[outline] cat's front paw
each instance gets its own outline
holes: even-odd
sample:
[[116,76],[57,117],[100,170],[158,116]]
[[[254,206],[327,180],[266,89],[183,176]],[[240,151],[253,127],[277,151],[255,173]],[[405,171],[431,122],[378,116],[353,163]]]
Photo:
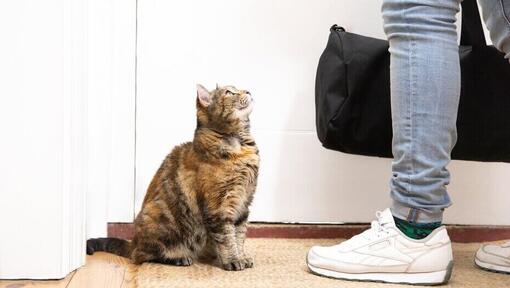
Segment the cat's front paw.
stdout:
[[223,269],[227,270],[228,271],[240,271],[246,269],[244,260],[233,260],[227,263],[223,263]]
[[247,268],[252,268],[254,264],[254,261],[252,257],[245,256],[242,260],[243,264],[244,262],[244,267]]

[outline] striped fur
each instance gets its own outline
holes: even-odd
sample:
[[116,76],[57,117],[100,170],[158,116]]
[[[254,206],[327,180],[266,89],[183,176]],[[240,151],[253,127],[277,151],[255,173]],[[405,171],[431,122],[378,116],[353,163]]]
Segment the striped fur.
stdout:
[[135,235],[132,242],[112,238],[92,239],[88,241],[87,252],[106,251],[131,258],[135,263],[154,262],[176,265],[191,265],[193,261],[201,257],[218,259],[223,268],[229,270],[242,270],[253,266],[253,260],[244,253],[244,243],[249,207],[252,201],[256,186],[259,163],[258,149],[250,133],[249,117],[252,107],[251,95],[247,91],[239,90],[232,86],[218,87],[210,92],[198,85],[197,110],[197,126],[193,141],[175,147],[163,162],[150,183],[142,208],[135,220]]

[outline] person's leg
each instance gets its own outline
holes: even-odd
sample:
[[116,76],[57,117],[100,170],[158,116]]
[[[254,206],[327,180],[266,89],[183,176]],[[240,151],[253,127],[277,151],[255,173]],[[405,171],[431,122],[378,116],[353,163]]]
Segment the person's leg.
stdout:
[[482,14],[487,27],[490,32],[491,39],[495,47],[507,55],[504,57],[510,60],[510,0],[480,0],[479,2],[482,8]]
[[[490,32],[491,38],[494,46],[504,53],[506,58],[510,60],[510,0],[479,0],[482,10],[482,14],[485,22]],[[488,244],[481,247],[477,252],[475,256],[475,262],[477,266],[487,270],[499,272],[510,273],[510,241],[505,244],[501,245]]]
[[456,142],[456,123],[460,92],[460,68],[455,17],[459,10],[460,0],[386,0],[383,5],[384,28],[390,42],[391,62],[391,86],[393,129],[393,150],[394,160],[392,165],[391,194],[393,200],[392,213],[398,218],[417,223],[441,222],[443,210],[452,204],[445,188],[450,182],[450,175],[446,167],[450,160],[450,153]]
[[398,227],[399,223],[413,230],[421,230],[421,226],[407,224],[427,225],[442,220],[442,211],[451,204],[445,188],[449,181],[449,174],[446,167],[450,160],[450,153],[456,141],[456,121],[460,90],[460,69],[455,22],[461,0],[383,0],[384,29],[389,38],[391,57],[391,82],[394,146],[393,177],[391,181],[391,193],[394,200],[393,208],[377,214],[377,221],[373,221],[370,229],[338,245],[327,247],[313,246],[307,255],[307,264],[311,271],[317,274],[344,279],[365,280],[419,284],[437,284],[446,282],[450,278],[453,263],[450,240],[444,227],[437,225],[435,229],[423,229],[425,239],[412,239]]

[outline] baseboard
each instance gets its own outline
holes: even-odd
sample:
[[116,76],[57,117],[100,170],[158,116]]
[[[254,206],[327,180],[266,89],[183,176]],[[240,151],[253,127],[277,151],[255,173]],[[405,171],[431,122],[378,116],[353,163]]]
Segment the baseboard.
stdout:
[[[323,225],[301,224],[274,224],[250,223],[248,231],[248,237],[259,238],[349,238],[368,228],[368,224],[342,225]],[[452,241],[461,243],[484,242],[510,239],[510,226],[486,226],[464,225],[448,225],[447,228]],[[108,223],[108,236],[126,239],[131,239],[134,234],[134,227],[133,223]]]

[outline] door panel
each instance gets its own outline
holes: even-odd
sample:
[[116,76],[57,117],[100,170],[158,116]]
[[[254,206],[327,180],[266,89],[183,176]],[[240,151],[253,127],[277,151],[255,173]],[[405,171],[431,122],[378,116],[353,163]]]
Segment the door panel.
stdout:
[[2,135],[0,143],[0,222],[0,279],[51,279],[62,278],[85,262],[85,206],[87,158],[86,123],[87,118],[85,81],[86,77],[85,56],[86,4],[82,1],[57,0],[35,1],[0,1],[0,34],[3,40],[0,49],[0,128]]

